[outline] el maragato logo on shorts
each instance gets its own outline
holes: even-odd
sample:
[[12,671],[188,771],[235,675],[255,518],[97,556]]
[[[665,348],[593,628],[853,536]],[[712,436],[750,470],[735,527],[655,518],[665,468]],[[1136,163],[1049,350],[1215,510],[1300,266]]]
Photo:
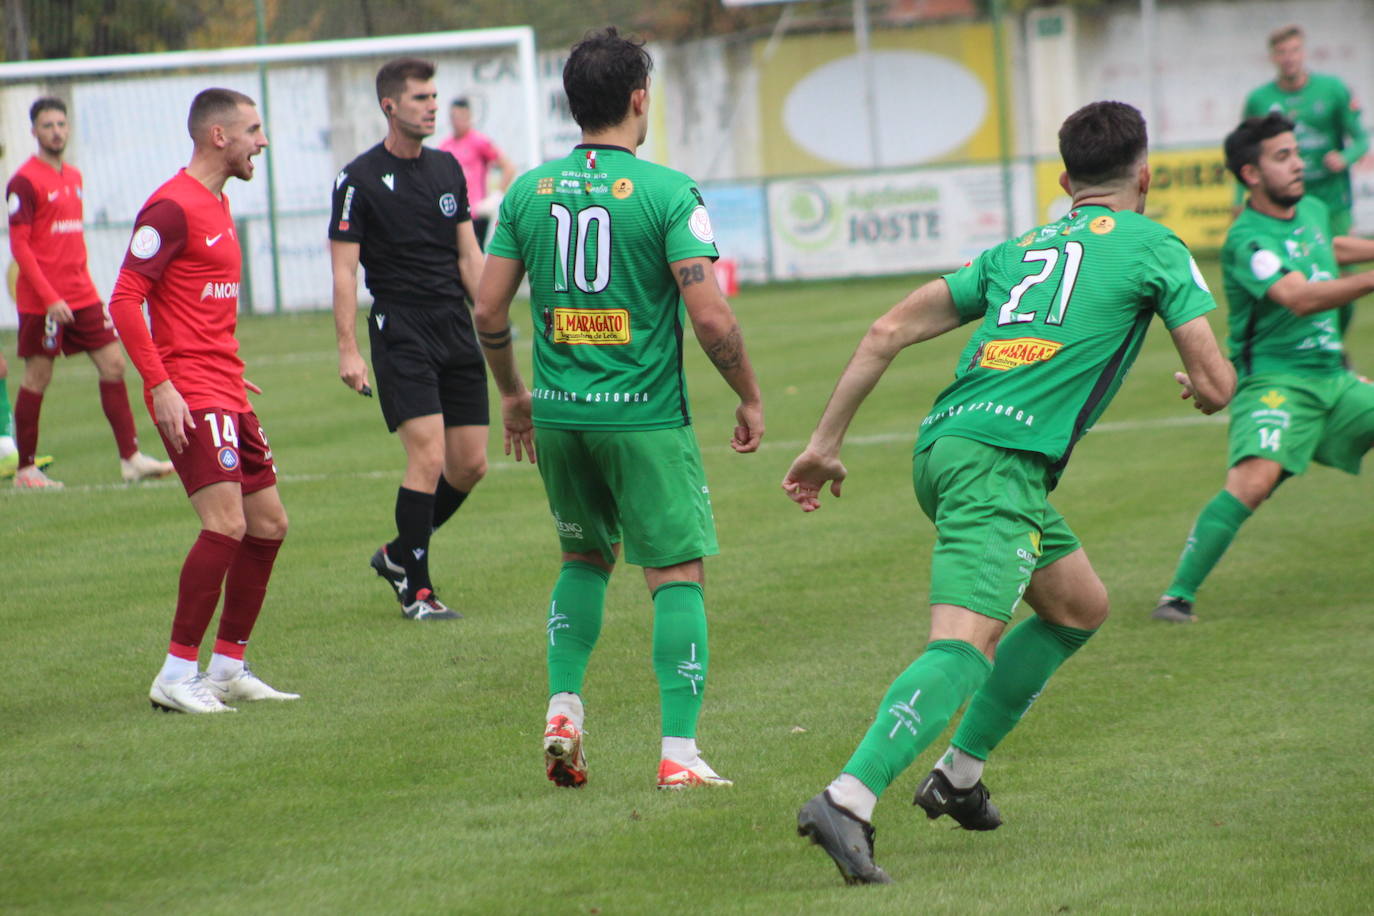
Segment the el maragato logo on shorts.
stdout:
[[984,344],[979,365],[986,368],[1003,371],[1037,362],[1049,360],[1063,347],[1062,343],[1035,338],[1015,338],[1007,340],[988,341]]
[[630,321],[628,311],[624,309],[606,309],[602,310],[555,308],[552,314],[552,338],[554,343],[604,345],[627,345],[631,339]]

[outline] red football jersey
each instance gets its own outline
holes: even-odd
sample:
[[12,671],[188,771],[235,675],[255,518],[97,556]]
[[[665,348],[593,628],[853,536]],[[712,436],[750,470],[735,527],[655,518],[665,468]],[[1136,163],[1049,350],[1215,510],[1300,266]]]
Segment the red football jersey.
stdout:
[[[249,412],[235,333],[242,259],[227,196],[217,197],[183,169],[151,195],[136,219],[134,232],[110,302],[110,312],[132,361],[144,379],[145,392],[169,378],[190,408],[216,407],[239,412]],[[139,306],[146,297],[151,328],[151,339]]]
[[48,305],[62,299],[73,309],[99,304],[100,297],[89,274],[83,231],[83,186],[81,173],[68,163],[59,171],[34,155],[28,159],[11,178],[7,187],[11,252],[20,269],[17,287],[17,303],[19,312],[44,315]]

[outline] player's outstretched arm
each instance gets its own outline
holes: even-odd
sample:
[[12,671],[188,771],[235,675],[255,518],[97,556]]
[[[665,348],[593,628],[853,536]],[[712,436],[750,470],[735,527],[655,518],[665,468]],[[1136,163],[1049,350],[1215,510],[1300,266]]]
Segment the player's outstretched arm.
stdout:
[[1175,373],[1175,378],[1182,387],[1181,399],[1192,398],[1197,409],[1205,414],[1212,414],[1224,408],[1230,401],[1236,387],[1236,374],[1233,366],[1221,353],[1206,317],[1198,316],[1171,330],[1173,342],[1185,368],[1185,372]]
[[366,364],[360,354],[356,339],[357,281],[360,253],[360,243],[331,240],[330,247],[332,278],[332,296],[334,319],[339,356],[339,375],[342,382],[353,390],[361,393],[368,388],[368,376]]
[[1355,236],[1337,236],[1332,241],[1333,252],[1339,265],[1344,266],[1371,261],[1374,261],[1374,239],[1367,239]]
[[515,361],[509,316],[510,305],[519,287],[524,274],[523,261],[494,255],[488,255],[477,289],[474,322],[483,353],[500,393],[504,432],[504,452],[509,456],[514,448],[515,459],[520,462],[523,450],[532,464],[536,462],[532,420],[532,399],[521,378]]
[[1340,307],[1374,291],[1374,271],[1367,271],[1324,281],[1310,281],[1301,271],[1292,271],[1270,286],[1265,294],[1270,300],[1299,316],[1305,316]]
[[675,277],[698,342],[719,373],[739,397],[731,446],[738,454],[757,451],[764,432],[764,420],[761,393],[734,314],[719,288],[711,261],[706,257],[695,257],[672,262],[669,266]]
[[960,317],[947,283],[942,277],[915,290],[872,324],[842,373],[806,449],[795,460],[782,481],[782,487],[790,498],[808,512],[819,508],[819,491],[829,482],[832,494],[838,498],[846,472],[838,456],[847,429],[858,409],[899,352],[912,344],[938,336],[959,326]]

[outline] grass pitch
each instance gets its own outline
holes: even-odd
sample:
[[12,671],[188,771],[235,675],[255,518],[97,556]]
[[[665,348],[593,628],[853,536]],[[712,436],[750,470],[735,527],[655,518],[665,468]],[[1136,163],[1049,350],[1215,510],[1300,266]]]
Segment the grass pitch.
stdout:
[[[323,314],[244,319],[239,332],[292,521],[249,658],[268,682],[305,696],[293,705],[246,704],[232,717],[155,716],[145,698],[167,642],[177,572],[197,525],[177,483],[122,487],[89,362],[65,360],[44,403],[41,450],[55,454],[64,493],[0,494],[0,659],[0,910],[9,913],[529,913],[858,913],[1367,912],[1374,855],[1371,737],[1374,566],[1368,559],[1370,481],[1319,468],[1288,484],[1249,523],[1200,596],[1201,624],[1182,628],[1148,620],[1194,517],[1222,483],[1225,427],[1177,401],[1169,340],[1157,322],[1135,370],[1100,426],[1082,442],[1055,497],[1112,593],[1114,615],[995,755],[986,776],[1007,823],[989,835],[954,831],[908,805],[933,750],[892,786],[877,810],[877,859],[900,883],[886,888],[845,888],[826,856],[795,836],[795,810],[847,760],[891,678],[921,650],[928,624],[925,596],[932,531],[911,496],[909,455],[916,425],[948,377],[967,331],[904,352],[858,416],[844,454],[850,473],[843,497],[804,517],[777,487],[867,323],[910,287],[910,278],[750,289],[735,301],[765,393],[768,433],[758,455],[730,453],[731,397],[699,352],[689,349],[689,373],[723,554],[707,563],[713,663],[700,743],[733,790],[657,794],[657,701],[649,658],[651,611],[639,571],[626,566],[611,581],[605,629],[586,684],[591,782],[581,792],[553,788],[541,770],[544,612],[558,549],[535,471],[492,450],[490,475],[432,545],[438,593],[467,618],[453,623],[408,623],[366,560],[388,533],[403,457],[375,407],[337,382],[330,317]],[[1356,355],[1374,353],[1374,314],[1365,314],[1352,343]],[[161,450],[144,410],[134,406],[145,445]],[[522,365],[528,371],[529,320],[523,314]]]

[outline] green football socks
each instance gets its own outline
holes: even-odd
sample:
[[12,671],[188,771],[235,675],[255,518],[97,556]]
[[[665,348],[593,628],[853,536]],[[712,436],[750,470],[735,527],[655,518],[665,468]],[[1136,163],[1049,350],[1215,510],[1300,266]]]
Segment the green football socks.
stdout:
[[1188,537],[1172,582],[1164,595],[1193,601],[1197,591],[1228,548],[1240,528],[1253,512],[1228,491],[1223,489],[1205,506]]
[[552,593],[547,625],[548,640],[547,663],[550,695],[565,692],[580,694],[588,662],[601,632],[609,572],[587,563],[572,561],[564,563]]
[[993,664],[970,643],[958,640],[937,640],[928,644],[925,650],[891,685],[878,710],[875,721],[842,771],[855,776],[876,795],[880,795],[945,728],[949,721],[970,695],[988,678]]
[[1000,643],[992,673],[971,700],[952,741],[955,747],[981,760],[986,760],[990,752],[1020,721],[1054,672],[1096,632],[1048,623],[1032,615],[1011,630]]
[[14,437],[14,422],[12,409],[7,390],[7,378],[0,378],[0,437]]
[[654,616],[652,658],[660,689],[663,735],[684,738],[695,738],[708,669],[707,628],[703,591],[700,584],[688,580],[664,583],[653,592]]

